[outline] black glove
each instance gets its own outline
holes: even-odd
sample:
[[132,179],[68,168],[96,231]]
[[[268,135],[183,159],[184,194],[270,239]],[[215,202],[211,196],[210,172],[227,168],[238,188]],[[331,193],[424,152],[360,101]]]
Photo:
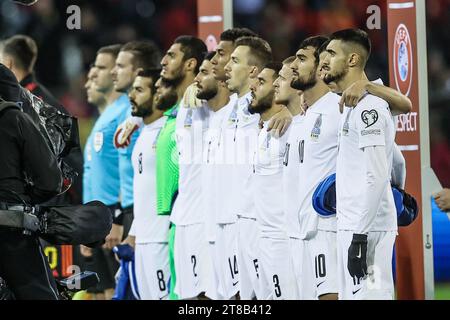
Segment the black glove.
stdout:
[[358,279],[363,278],[367,275],[367,242],[368,244],[367,238],[368,236],[364,234],[353,234],[352,242],[348,250],[348,271],[352,277],[357,277]]

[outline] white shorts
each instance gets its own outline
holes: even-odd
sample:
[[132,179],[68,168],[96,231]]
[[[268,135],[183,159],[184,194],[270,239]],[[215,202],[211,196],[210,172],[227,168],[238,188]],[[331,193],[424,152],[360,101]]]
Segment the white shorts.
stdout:
[[302,292],[301,288],[302,280],[302,259],[301,254],[303,250],[303,243],[301,239],[297,238],[289,238],[289,249],[290,269],[292,272],[293,278],[293,299],[298,300],[302,300]]
[[214,267],[216,271],[218,283],[218,293],[223,299],[227,300],[233,298],[238,292],[240,288],[239,282],[240,280],[240,276],[238,266],[238,249],[237,247],[238,227],[236,222],[231,224],[219,224],[218,227],[216,241],[214,247]]
[[302,300],[316,300],[321,296],[327,294],[338,294],[337,267],[337,257],[336,232],[318,230],[315,236],[308,240],[302,240],[302,251],[301,255],[303,264],[302,271]]
[[259,248],[258,242],[259,240],[259,227],[255,219],[239,217],[238,222],[239,233],[238,242],[238,250],[239,254],[238,258],[240,278],[240,298],[243,300],[250,300],[256,297],[260,298],[262,295],[260,291],[259,279],[260,275],[259,272],[260,265],[258,252]]
[[219,285],[217,271],[214,265],[214,258],[213,260],[215,249],[215,242],[207,242],[207,259],[206,264],[207,282],[205,295],[209,298],[213,300],[219,300],[223,299],[219,294],[218,289]]
[[204,224],[195,224],[184,226],[177,225],[176,230],[174,244],[174,260],[176,273],[176,278],[175,293],[182,299],[187,299],[194,298],[203,292],[206,292],[208,284],[208,250],[205,231]]
[[170,278],[168,243],[149,243],[141,244],[137,243],[135,249],[135,269],[136,279],[141,300],[157,300],[168,299],[168,282]]
[[296,298],[295,289],[295,277],[291,267],[290,260],[289,239],[275,239],[264,237],[260,237],[259,242],[259,250],[260,278],[260,288],[261,296],[258,296],[258,299],[267,300],[271,299],[278,300],[291,300]]
[[367,259],[367,263],[369,276],[359,282],[354,281],[350,275],[348,269],[348,250],[352,240],[353,235],[353,231],[338,231],[337,236],[338,258],[338,271],[339,299],[344,300],[392,300],[394,297],[394,287],[392,269],[392,265],[393,249],[397,233],[396,231],[388,232],[370,232],[368,236]]

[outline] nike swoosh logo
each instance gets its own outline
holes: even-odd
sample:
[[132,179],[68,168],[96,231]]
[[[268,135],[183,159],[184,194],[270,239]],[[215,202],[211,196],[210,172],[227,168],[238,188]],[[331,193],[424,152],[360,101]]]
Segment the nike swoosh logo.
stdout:
[[353,295],[354,295],[361,290],[361,288],[355,291],[352,291]]
[[237,282],[236,282],[232,284],[233,286],[233,287],[237,285],[239,282],[238,280]]
[[322,281],[321,283],[317,284],[317,288],[322,284],[326,281]]
[[361,247],[359,247],[359,254],[355,257],[359,259],[361,258]]

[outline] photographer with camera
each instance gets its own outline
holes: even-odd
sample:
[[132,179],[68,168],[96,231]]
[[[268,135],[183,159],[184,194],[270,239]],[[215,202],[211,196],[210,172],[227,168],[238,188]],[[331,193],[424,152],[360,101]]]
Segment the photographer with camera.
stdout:
[[[50,149],[40,131],[31,118],[21,110],[20,104],[11,101],[18,101],[20,92],[17,80],[9,69],[0,64],[0,152],[0,165],[1,169],[0,178],[0,274],[14,295],[16,299],[44,299],[55,300],[59,299],[54,279],[36,234],[28,231],[29,227],[35,226],[37,220],[33,210],[33,206],[46,201],[60,193],[62,185],[62,174],[56,158]],[[16,228],[18,222],[22,221],[24,229]]]
[[[0,62],[9,68],[13,73],[21,86],[40,99],[44,102],[63,114],[69,116],[69,113],[52,94],[48,89],[37,80],[34,71],[36,62],[38,59],[38,45],[34,39],[25,35],[14,35],[1,42],[0,47]],[[74,177],[72,185],[68,191],[50,200],[47,204],[58,205],[81,204],[81,177],[83,160],[78,140],[78,122],[73,118],[70,130],[73,136],[71,141],[73,145],[72,149],[62,159],[77,172],[78,176]]]

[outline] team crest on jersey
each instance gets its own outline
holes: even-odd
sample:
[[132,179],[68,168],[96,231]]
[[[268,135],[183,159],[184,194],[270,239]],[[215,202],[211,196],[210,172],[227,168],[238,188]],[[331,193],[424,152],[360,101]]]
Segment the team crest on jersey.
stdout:
[[237,105],[235,105],[228,119],[228,123],[230,124],[238,122],[237,121]]
[[99,153],[102,148],[104,140],[103,136],[103,132],[99,131],[100,132],[96,132],[94,136],[94,150]]
[[345,121],[343,125],[342,131],[342,135],[347,136],[349,132],[349,120],[351,113],[352,109],[347,113]]
[[319,138],[321,132],[322,118],[322,114],[319,114],[319,115],[316,120],[313,128],[311,132],[311,138],[313,141],[317,141]]
[[403,94],[407,96],[409,95],[411,89],[413,77],[413,51],[411,39],[407,28],[405,24],[400,24],[397,28],[396,33],[394,38],[393,53],[393,65],[394,77],[397,89]]
[[193,109],[189,109],[186,115],[186,117],[184,123],[184,127],[187,128],[191,128],[192,124]]

